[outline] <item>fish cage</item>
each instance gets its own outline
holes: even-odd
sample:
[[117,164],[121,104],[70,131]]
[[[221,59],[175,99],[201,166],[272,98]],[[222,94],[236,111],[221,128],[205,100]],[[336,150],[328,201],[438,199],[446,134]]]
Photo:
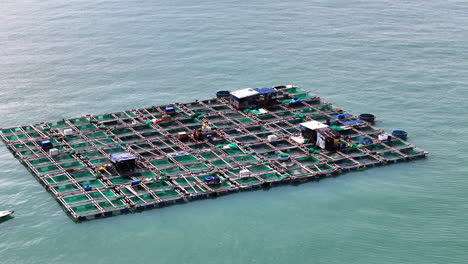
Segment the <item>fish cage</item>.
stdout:
[[223,96],[206,100],[149,107],[99,115],[90,115],[56,121],[1,129],[0,136],[10,150],[37,178],[75,220],[85,220],[131,212],[199,199],[286,183],[304,182],[352,171],[425,157],[428,153],[410,144],[403,138],[387,133],[371,124],[335,106],[297,86],[282,85],[266,89],[245,90],[241,93],[223,91]]

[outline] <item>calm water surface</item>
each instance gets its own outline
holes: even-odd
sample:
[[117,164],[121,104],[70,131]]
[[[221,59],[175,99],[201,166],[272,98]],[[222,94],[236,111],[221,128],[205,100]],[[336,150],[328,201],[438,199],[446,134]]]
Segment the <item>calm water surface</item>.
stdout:
[[355,114],[369,112],[378,116],[377,126],[387,130],[404,129],[409,132],[411,142],[432,153],[428,159],[363,171],[300,186],[283,186],[264,191],[248,192],[96,221],[75,224],[62,210],[57,203],[19,162],[0,143],[0,210],[14,208],[17,212],[15,218],[0,224],[0,263],[361,263],[465,263],[468,259],[468,116],[468,3],[464,1],[353,1],[349,0],[293,1],[210,1],[174,0],[168,1],[2,0],[0,7],[0,127],[4,127],[176,102],[213,97],[216,91],[291,83],[299,85]]

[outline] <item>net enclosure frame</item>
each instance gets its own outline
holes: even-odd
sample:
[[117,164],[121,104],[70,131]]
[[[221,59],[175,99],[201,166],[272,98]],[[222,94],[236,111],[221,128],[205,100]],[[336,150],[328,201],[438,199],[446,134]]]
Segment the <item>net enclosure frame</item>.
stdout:
[[[335,106],[316,95],[311,94],[301,87],[290,85],[273,86],[277,94],[261,109],[237,109],[227,97],[147,107],[98,115],[91,115],[0,129],[0,137],[16,158],[28,168],[39,182],[50,192],[72,219],[80,221],[127,213],[231,193],[274,186],[286,183],[301,183],[337,175],[341,173],[423,158],[429,153],[404,140],[388,134],[373,125]],[[342,135],[339,149],[331,151],[318,148],[315,142],[301,139],[301,123],[312,124],[316,121],[326,124]],[[116,169],[111,160],[118,162],[119,153],[125,153],[125,160],[129,161],[124,170]],[[208,131],[211,137],[197,139],[191,134],[195,131]],[[213,183],[205,179],[220,179]],[[259,93],[250,92],[253,96]]]

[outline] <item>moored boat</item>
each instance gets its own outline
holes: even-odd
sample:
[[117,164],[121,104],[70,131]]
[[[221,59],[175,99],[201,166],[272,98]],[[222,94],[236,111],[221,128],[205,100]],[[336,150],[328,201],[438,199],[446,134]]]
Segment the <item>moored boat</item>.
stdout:
[[15,211],[10,210],[8,211],[0,211],[0,219],[2,219],[12,215],[14,212]]

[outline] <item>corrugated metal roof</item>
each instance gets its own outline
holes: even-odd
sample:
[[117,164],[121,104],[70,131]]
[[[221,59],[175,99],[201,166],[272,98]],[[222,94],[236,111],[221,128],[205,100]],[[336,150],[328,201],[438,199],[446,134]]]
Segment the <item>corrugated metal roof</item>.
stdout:
[[252,88],[247,88],[240,90],[231,92],[231,96],[232,95],[240,99],[248,97],[259,94],[259,92]]
[[314,121],[303,122],[305,123],[300,123],[300,126],[304,127],[308,129],[314,130],[322,128],[325,128],[329,126],[320,122],[316,121],[312,120]]

